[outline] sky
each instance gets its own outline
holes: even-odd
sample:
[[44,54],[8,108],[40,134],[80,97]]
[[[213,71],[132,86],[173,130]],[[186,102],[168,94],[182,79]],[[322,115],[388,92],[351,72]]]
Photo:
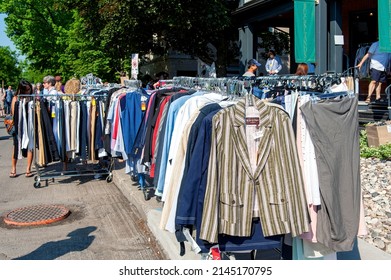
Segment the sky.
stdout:
[[7,36],[5,32],[5,28],[6,28],[4,20],[6,16],[5,14],[0,14],[0,46],[10,46],[11,50],[13,50],[15,51],[16,49],[14,45],[10,39]]

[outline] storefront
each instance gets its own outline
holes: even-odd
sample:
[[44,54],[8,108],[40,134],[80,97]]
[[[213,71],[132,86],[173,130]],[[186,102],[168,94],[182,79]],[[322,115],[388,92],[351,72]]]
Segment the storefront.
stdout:
[[288,54],[289,67],[288,72],[294,72],[296,63],[305,62],[316,62],[316,73],[333,72],[341,72],[354,65],[356,52],[360,45],[372,43],[379,38],[383,48],[390,48],[390,0],[367,1],[363,0],[345,0],[341,1],[333,0],[254,0],[250,1],[242,0],[238,8],[233,14],[239,23],[239,36],[241,52],[240,65],[240,70],[244,72],[247,61],[252,58],[261,58],[265,48],[260,48],[260,35],[264,32],[284,29],[289,33],[290,46]]

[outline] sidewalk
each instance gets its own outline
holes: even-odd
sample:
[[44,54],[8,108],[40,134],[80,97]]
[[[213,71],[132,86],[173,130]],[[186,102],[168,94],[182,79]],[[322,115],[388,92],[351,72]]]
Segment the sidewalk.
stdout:
[[[195,254],[187,242],[185,242],[186,249],[186,253],[183,257],[179,255],[179,243],[177,242],[174,234],[159,228],[162,207],[162,203],[157,202],[154,196],[146,202],[142,191],[138,190],[137,184],[133,182],[128,174],[125,174],[125,170],[121,163],[116,163],[113,173],[113,182],[123,194],[128,199],[130,203],[135,205],[142,216],[146,219],[148,226],[163,249],[168,258],[172,260],[200,260],[200,255]],[[359,238],[352,251],[348,252],[338,253],[338,259],[345,260],[391,260],[391,255],[364,241]],[[275,256],[268,253],[265,254],[265,259],[275,258]],[[263,256],[259,252],[257,254]]]

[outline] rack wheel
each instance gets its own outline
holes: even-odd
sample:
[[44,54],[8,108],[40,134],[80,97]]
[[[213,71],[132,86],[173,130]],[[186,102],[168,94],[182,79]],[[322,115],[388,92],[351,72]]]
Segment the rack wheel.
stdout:
[[34,179],[35,182],[39,182],[40,181],[40,177],[39,176],[35,176]]
[[112,182],[113,178],[113,174],[111,173],[107,176],[106,181],[108,183]]
[[40,188],[41,186],[41,184],[39,180],[38,180],[34,182],[34,188]]
[[148,189],[143,189],[143,192],[144,198],[146,201],[150,200],[149,192]]

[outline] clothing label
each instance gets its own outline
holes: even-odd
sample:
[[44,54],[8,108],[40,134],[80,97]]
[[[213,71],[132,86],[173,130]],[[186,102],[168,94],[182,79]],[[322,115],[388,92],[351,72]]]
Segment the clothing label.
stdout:
[[264,130],[262,128],[261,130],[256,132],[254,137],[254,141],[255,140],[262,138],[264,134]]
[[96,106],[96,101],[97,100],[93,99],[91,101],[92,106]]
[[146,110],[146,102],[142,101],[141,104],[141,110],[144,111]]
[[54,118],[56,117],[54,109],[51,113],[51,117]]
[[254,125],[258,126],[259,124],[259,118],[257,117],[246,117],[246,125]]
[[391,133],[391,125],[387,125],[387,132],[390,133]]
[[192,237],[188,228],[184,228],[183,231],[184,234],[187,240],[191,245],[193,251],[197,254],[202,251],[201,250],[201,249],[196,242]]
[[219,247],[220,246],[216,245],[210,248],[210,254],[212,255],[212,259],[215,260],[221,260],[221,253],[219,249]]

